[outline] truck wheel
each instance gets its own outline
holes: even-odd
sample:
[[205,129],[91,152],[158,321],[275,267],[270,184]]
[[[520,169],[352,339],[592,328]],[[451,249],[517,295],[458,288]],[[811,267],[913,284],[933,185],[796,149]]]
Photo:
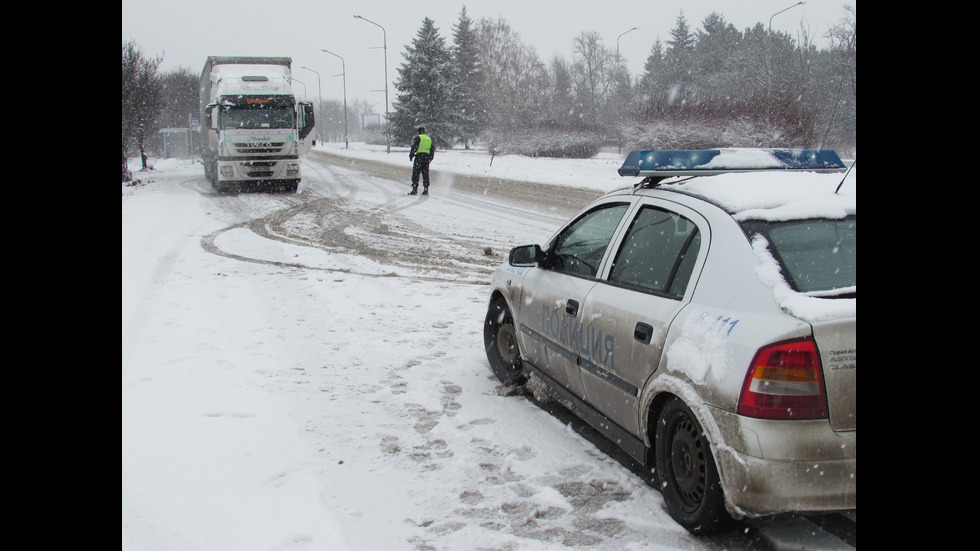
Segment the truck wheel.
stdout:
[[520,355],[514,321],[505,301],[501,297],[492,301],[488,309],[484,326],[484,339],[487,358],[496,377],[503,383],[507,385],[516,385],[523,384],[526,379],[520,359]]
[[724,496],[716,466],[707,440],[700,425],[689,408],[677,398],[664,405],[658,420],[655,439],[655,461],[662,494],[669,513],[676,521],[693,534],[702,535],[723,532],[735,528],[735,522],[725,509]]

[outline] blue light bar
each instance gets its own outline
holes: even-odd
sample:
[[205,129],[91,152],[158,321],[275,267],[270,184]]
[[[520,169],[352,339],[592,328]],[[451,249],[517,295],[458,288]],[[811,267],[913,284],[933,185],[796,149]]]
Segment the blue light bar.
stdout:
[[769,149],[733,148],[729,149],[697,150],[670,150],[632,151],[626,158],[622,166],[618,171],[621,176],[678,176],[711,175],[729,172],[780,171],[844,172],[847,168],[834,150],[797,149]]

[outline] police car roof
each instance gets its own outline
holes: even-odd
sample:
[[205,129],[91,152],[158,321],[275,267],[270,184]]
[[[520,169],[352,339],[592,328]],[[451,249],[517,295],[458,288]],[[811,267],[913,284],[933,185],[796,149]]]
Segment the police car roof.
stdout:
[[[621,175],[646,176],[633,190],[623,189],[618,192],[637,193],[648,187],[695,197],[720,207],[737,219],[769,220],[773,221],[812,218],[842,218],[856,213],[856,173],[841,174],[848,169],[833,150],[792,150],[731,149],[703,151],[652,151],[632,152],[620,170]],[[676,180],[665,181],[668,176],[687,176]],[[841,184],[846,180],[848,184],[842,191]]]

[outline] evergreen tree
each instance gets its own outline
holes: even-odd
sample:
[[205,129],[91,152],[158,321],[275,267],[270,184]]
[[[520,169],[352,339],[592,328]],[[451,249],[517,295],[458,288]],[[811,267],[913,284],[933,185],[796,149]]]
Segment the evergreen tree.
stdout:
[[725,21],[724,17],[716,12],[712,12],[702,21],[702,30],[696,32],[693,63],[698,79],[698,95],[707,98],[730,98],[738,86],[738,76],[731,72],[730,55],[738,49],[741,35],[733,25]]
[[418,126],[424,126],[439,147],[448,147],[453,136],[457,134],[453,126],[452,102],[453,92],[453,75],[450,52],[431,18],[425,17],[418,33],[411,46],[406,47],[405,61],[399,69],[399,79],[395,84],[398,94],[393,104],[394,110],[391,116],[392,139],[397,143],[409,146]]
[[666,102],[666,91],[668,87],[667,83],[666,62],[663,44],[658,37],[653,45],[644,65],[644,72],[640,79],[637,89],[639,110],[635,118],[642,120],[648,120],[655,117],[661,112]]
[[465,6],[463,6],[458,23],[454,26],[453,43],[451,52],[455,83],[452,102],[455,132],[453,137],[459,139],[467,150],[471,142],[478,136],[486,119],[478,99],[482,86],[482,72],[480,67],[475,35],[472,20],[467,16]]
[[690,31],[682,10],[676,20],[675,26],[671,31],[671,37],[667,42],[667,48],[665,56],[667,78],[670,86],[675,87],[680,91],[693,80],[692,67],[695,40]]
[[544,121],[550,126],[575,126],[578,114],[574,97],[573,78],[572,67],[564,58],[555,53],[550,64],[551,90]]
[[739,43],[739,48],[729,55],[729,60],[738,82],[736,97],[740,102],[745,103],[759,101],[764,96],[769,85],[768,58],[768,33],[765,26],[760,22],[752,27],[745,29]]

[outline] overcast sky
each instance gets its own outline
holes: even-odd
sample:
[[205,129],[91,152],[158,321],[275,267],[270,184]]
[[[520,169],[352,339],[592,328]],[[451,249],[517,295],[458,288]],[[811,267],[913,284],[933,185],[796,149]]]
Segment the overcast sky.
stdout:
[[[292,57],[297,97],[343,100],[345,79],[348,104],[357,98],[373,105],[377,113],[385,112],[385,51],[382,47],[386,36],[389,105],[397,98],[394,86],[407,48],[416,37],[425,17],[430,17],[449,47],[463,5],[474,25],[482,18],[505,19],[524,44],[533,47],[541,61],[547,63],[556,53],[572,61],[572,40],[583,32],[597,32],[612,51],[618,46],[631,75],[639,75],[656,39],[666,42],[679,14],[683,14],[693,33],[709,13],[718,12],[741,32],[759,22],[767,26],[772,16],[772,30],[789,33],[798,40],[803,29],[818,47],[828,47],[827,30],[845,17],[844,4],[857,8],[855,0],[806,0],[802,6],[791,0],[650,0],[503,0],[471,2],[456,0],[236,0],[122,0],[122,41],[134,40],[148,57],[163,56],[160,73],[184,66],[198,76],[208,55],[263,55]],[[357,14],[384,28],[356,19]],[[324,48],[344,59],[324,53]]]

